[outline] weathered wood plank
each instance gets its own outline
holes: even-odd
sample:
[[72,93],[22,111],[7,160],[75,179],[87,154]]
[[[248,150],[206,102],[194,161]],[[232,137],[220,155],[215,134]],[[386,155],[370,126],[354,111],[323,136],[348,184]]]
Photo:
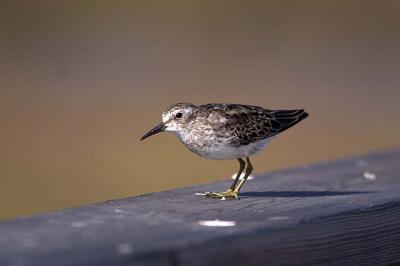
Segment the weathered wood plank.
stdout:
[[[8,221],[0,223],[0,265],[222,265],[382,265],[400,262],[400,149],[350,159],[307,166],[257,176],[246,184],[242,198],[238,201],[229,200],[223,201],[196,196],[195,192],[222,190],[229,186],[229,181],[150,194],[132,198],[113,201]],[[224,226],[206,226],[208,221],[220,220],[207,225],[228,225]]]

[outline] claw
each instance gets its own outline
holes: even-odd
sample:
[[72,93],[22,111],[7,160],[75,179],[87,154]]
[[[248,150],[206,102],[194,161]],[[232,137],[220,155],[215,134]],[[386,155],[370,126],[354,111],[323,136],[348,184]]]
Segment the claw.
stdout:
[[239,199],[239,196],[237,192],[230,189],[224,192],[210,192],[206,193],[206,196],[212,198],[219,198],[217,199],[230,198]]

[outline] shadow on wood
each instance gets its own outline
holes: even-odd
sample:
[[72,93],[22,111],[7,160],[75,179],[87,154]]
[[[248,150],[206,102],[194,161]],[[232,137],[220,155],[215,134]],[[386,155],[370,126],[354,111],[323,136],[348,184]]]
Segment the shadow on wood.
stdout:
[[328,196],[330,197],[335,196],[352,195],[370,193],[374,193],[374,191],[267,191],[263,192],[245,192],[241,194],[241,198],[250,197],[280,197],[287,198],[296,197],[294,198],[303,197],[321,197]]

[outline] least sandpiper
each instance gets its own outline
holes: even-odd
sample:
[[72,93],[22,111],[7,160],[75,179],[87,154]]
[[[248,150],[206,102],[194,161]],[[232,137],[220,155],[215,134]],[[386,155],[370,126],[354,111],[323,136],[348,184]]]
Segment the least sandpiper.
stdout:
[[[238,199],[240,191],[244,183],[253,170],[249,157],[263,150],[273,137],[278,134],[293,126],[309,115],[302,109],[284,110],[271,110],[256,106],[233,104],[207,104],[198,106],[188,103],[178,103],[172,105],[165,110],[162,115],[162,122],[144,135],[141,140],[160,132],[173,132],[190,151],[204,158],[221,160],[238,159],[240,167],[235,179],[229,189],[224,192],[207,192],[206,196],[214,198],[231,198]],[[238,182],[243,171],[245,171],[244,177]]]

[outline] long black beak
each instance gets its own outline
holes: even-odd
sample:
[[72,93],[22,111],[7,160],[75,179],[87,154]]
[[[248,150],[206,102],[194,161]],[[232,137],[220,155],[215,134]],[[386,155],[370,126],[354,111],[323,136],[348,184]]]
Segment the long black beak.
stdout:
[[165,129],[165,125],[162,121],[161,123],[152,129],[148,132],[142,137],[141,138],[140,140],[143,140],[148,137],[153,135],[164,131]]

